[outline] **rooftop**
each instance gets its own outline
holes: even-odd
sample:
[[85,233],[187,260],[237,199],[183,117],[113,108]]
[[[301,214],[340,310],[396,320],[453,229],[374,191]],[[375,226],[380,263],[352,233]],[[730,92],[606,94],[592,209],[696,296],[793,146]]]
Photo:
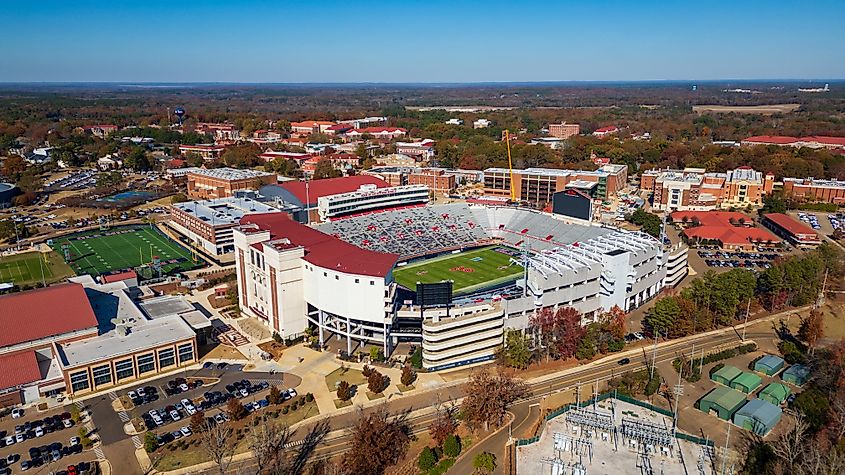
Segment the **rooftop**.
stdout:
[[273,174],[255,170],[227,168],[215,168],[213,169],[203,169],[191,170],[189,174],[199,175],[203,176],[228,180],[241,180],[262,177],[271,175]]
[[384,277],[390,273],[399,256],[398,255],[365,250],[293,220],[285,213],[271,213],[248,215],[241,219],[241,225],[253,224],[260,230],[269,231],[271,240],[284,239],[288,240],[290,245],[305,247],[305,260],[319,267],[330,269],[345,273]]
[[248,197],[227,197],[212,200],[196,201],[177,203],[172,206],[203,221],[207,222],[213,225],[232,225],[237,224],[244,215],[252,213],[267,213],[278,212],[278,209]]
[[817,233],[813,229],[808,226],[803,224],[789,216],[782,213],[769,213],[762,216],[766,219],[775,224],[779,227],[794,235],[801,235],[799,234],[817,236]]
[[758,420],[769,428],[773,427],[779,421],[781,414],[781,409],[767,401],[755,398],[750,400],[744,405],[734,414],[734,419],[738,416],[743,416],[752,418]]
[[736,390],[721,386],[717,386],[702,398],[725,409],[732,409],[744,403],[746,400],[745,394]]
[[97,328],[97,319],[82,285],[75,283],[68,283],[39,289],[0,296],[0,348],[74,332]]
[[277,186],[286,190],[293,195],[303,204],[316,204],[320,197],[345,193],[356,191],[363,185],[374,185],[379,188],[385,188],[391,186],[380,178],[368,175],[355,175],[355,176],[305,181],[301,180],[285,182]]
[[10,388],[38,381],[42,378],[35,352],[30,350],[7,354],[0,355],[0,382],[0,389]]

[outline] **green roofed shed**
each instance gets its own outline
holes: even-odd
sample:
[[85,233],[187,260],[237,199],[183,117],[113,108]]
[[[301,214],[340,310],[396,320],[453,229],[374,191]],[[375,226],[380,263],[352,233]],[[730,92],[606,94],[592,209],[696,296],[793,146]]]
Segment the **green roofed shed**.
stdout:
[[706,413],[715,412],[718,417],[726,420],[730,420],[731,416],[746,402],[746,398],[744,394],[738,391],[724,387],[716,387],[699,400],[699,409]]
[[809,380],[811,372],[808,366],[797,364],[790,367],[785,371],[783,373],[781,377],[786,382],[798,386],[802,386]]
[[741,374],[733,379],[730,384],[731,388],[739,390],[748,394],[756,390],[762,383],[761,377],[751,372],[742,372]]
[[733,421],[736,425],[753,432],[761,436],[765,436],[773,428],[777,425],[781,418],[781,409],[778,407],[766,401],[759,399],[752,399],[747,403],[733,415]]
[[784,402],[791,392],[789,388],[785,385],[780,383],[770,383],[758,394],[758,398],[766,401],[774,405],[779,406]]
[[784,366],[784,359],[780,357],[772,355],[766,355],[754,362],[754,371],[756,371],[771,376],[778,373]]
[[731,381],[743,372],[734,366],[726,365],[715,372],[711,375],[711,379],[716,382],[722,384],[726,386],[730,386]]

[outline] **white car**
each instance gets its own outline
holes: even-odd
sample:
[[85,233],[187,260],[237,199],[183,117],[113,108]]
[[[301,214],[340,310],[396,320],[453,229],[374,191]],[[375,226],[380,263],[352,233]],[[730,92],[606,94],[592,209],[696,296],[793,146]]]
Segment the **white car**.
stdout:
[[175,410],[173,410],[169,413],[173,421],[177,421],[181,419],[181,415]]
[[185,406],[185,410],[189,415],[193,415],[197,413],[197,412],[196,408],[192,405],[188,406]]
[[45,435],[43,428],[39,426],[40,427],[36,427],[34,430],[35,437],[41,437]]
[[15,435],[16,442],[19,443],[23,442],[26,438],[25,434],[21,433]]
[[136,392],[137,396],[144,397],[146,396],[145,392],[143,388],[137,388],[135,392]]
[[182,427],[180,430],[181,433],[186,437],[191,436],[192,434],[192,432],[190,428],[188,427]]
[[24,414],[24,410],[19,408],[15,408],[17,409],[13,409],[11,414],[13,419],[19,418],[23,416]]
[[134,391],[129,391],[127,395],[129,398],[133,400],[137,398],[138,396],[136,392]]
[[78,437],[71,437],[69,440],[69,446],[73,446],[81,444],[80,443],[80,438]]
[[297,395],[297,393],[295,389],[292,388],[288,390],[291,397],[292,398],[296,397]]
[[163,425],[163,419],[157,414],[156,414],[152,416],[154,423],[159,426]]
[[187,384],[183,383],[179,385],[179,388],[184,392],[188,391],[190,389]]
[[62,423],[65,428],[69,428],[72,427],[73,423],[74,422],[70,419],[65,419],[61,421],[63,422]]
[[16,438],[13,436],[7,436],[4,440],[6,446],[10,446],[15,444],[16,442]]
[[245,389],[240,389],[240,393],[243,397],[247,397],[249,394],[249,392],[244,388]]

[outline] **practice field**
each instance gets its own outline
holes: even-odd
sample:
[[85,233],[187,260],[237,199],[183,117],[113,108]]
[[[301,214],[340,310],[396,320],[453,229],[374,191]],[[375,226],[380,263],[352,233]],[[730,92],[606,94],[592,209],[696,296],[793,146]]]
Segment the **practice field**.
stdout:
[[190,251],[170,239],[153,227],[143,225],[131,227],[121,227],[71,235],[53,241],[52,248],[63,256],[62,244],[70,244],[70,264],[77,274],[102,274],[132,268],[152,263],[153,256],[158,256],[161,263],[162,275],[197,268],[205,264],[202,260],[194,262]]
[[72,270],[56,252],[50,252],[45,254],[36,251],[0,257],[0,283],[12,283],[18,286],[30,285],[42,282],[42,270],[44,282],[48,284],[60,281],[75,274]]
[[395,268],[393,272],[396,283],[415,291],[417,282],[428,283],[435,283],[444,280],[454,280],[453,293],[457,295],[472,292],[488,286],[505,283],[518,279],[523,274],[523,266],[510,262],[511,256],[518,256],[519,252],[502,246],[493,246],[457,254],[450,254],[427,260],[415,262],[406,266]]

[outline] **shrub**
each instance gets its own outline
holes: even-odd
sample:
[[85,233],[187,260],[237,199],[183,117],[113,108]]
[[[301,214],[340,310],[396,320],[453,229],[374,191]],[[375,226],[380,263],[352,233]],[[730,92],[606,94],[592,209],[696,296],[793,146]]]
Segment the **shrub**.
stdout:
[[[156,436],[151,432],[146,432],[144,436],[144,448],[147,453],[151,453],[155,451],[158,447],[158,442]],[[171,449],[172,451],[172,446]]]
[[288,406],[284,406],[281,411],[283,415],[284,414],[288,414],[289,413],[289,409]]
[[452,434],[447,437],[444,442],[443,447],[443,451],[447,456],[452,457],[457,457],[460,453],[462,449],[460,439],[456,435]]
[[654,394],[659,390],[661,379],[659,372],[655,369],[653,376],[649,380],[645,387],[644,392],[645,395],[650,396]]
[[305,401],[308,402],[312,402],[314,399],[314,395],[311,393],[307,393],[305,396]]
[[384,360],[384,354],[382,349],[377,347],[371,347],[370,350],[370,359],[373,361],[380,362]]
[[487,452],[483,452],[476,455],[473,461],[473,467],[478,471],[482,473],[491,473],[495,470],[496,466],[496,458],[494,454]]
[[374,370],[368,378],[368,388],[370,392],[375,393],[381,393],[386,388],[387,384],[387,379],[379,372]]
[[407,365],[403,367],[400,380],[404,386],[411,386],[416,378],[416,373]]
[[279,333],[274,331],[272,337],[275,342],[279,344],[283,344],[283,340]]
[[368,378],[372,375],[375,370],[371,367],[365,364],[362,370],[362,373],[364,377]]
[[342,401],[347,401],[351,399],[352,395],[352,389],[350,385],[347,381],[343,380],[339,382],[337,392],[337,397]]
[[418,459],[418,465],[420,469],[425,471],[429,470],[434,467],[437,462],[437,458],[435,453],[430,447],[426,446],[421,452]]

